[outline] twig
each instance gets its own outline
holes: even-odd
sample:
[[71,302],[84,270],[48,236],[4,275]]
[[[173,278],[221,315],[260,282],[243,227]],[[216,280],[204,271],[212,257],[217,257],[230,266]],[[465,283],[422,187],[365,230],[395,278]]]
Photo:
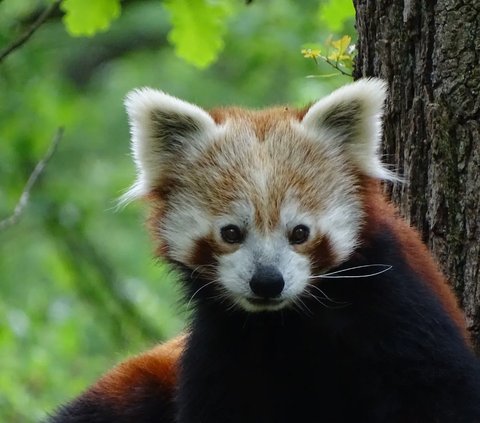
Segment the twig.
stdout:
[[30,175],[12,214],[8,217],[0,221],[0,231],[1,231],[16,224],[19,220],[24,210],[28,203],[31,191],[33,187],[45,169],[46,165],[54,154],[62,137],[64,132],[64,128],[58,128],[54,137],[44,157],[39,161]]
[[43,11],[35,22],[24,32],[15,40],[6,47],[0,51],[0,63],[10,54],[25,43],[54,12],[61,2],[61,0],[56,0],[47,8]]
[[337,70],[342,74],[346,76],[353,77],[353,75],[352,74],[347,72],[342,69],[341,68],[338,61],[334,62],[336,63],[331,62],[327,57],[325,60],[329,65],[333,67]]
[[[329,56],[323,56],[320,54],[316,56],[310,56],[318,67],[320,64],[317,59],[317,57],[318,57],[324,61],[327,65],[329,65],[334,68],[343,75],[348,76],[351,78],[354,76],[352,74],[343,70],[341,66],[345,66],[346,65],[342,65],[337,59],[334,63],[327,57]],[[329,78],[333,76],[338,76],[338,73],[331,73],[333,74],[323,75],[308,75],[307,78]]]
[[[327,56],[324,56],[320,55],[319,57],[326,63],[334,68],[342,74],[346,76],[353,77],[353,75],[352,74],[347,72],[342,69],[341,69],[338,59],[335,63],[329,60]],[[316,65],[318,66],[319,64],[316,58],[316,57],[312,57]],[[333,74],[329,75],[326,76],[330,77],[328,76],[333,76]]]

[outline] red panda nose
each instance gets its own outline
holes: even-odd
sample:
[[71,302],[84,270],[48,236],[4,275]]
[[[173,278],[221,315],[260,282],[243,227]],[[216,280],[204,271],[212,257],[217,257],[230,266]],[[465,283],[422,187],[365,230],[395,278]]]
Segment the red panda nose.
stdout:
[[258,266],[250,282],[250,287],[254,294],[263,298],[274,298],[279,296],[283,290],[285,283],[282,275],[274,266]]

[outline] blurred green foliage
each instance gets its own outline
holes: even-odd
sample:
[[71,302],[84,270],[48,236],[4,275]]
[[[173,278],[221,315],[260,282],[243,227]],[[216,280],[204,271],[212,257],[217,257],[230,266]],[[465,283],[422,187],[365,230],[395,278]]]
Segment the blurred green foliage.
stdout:
[[113,20],[119,17],[121,10],[120,0],[62,0],[61,7],[65,13],[64,22],[68,31],[74,36],[83,36],[81,35],[92,36],[97,32],[107,30]]
[[[159,0],[143,1],[122,2],[122,12],[107,31],[92,38],[72,38],[67,33],[60,14],[54,16],[22,47],[0,64],[0,220],[11,214],[31,172],[48,147],[58,127],[65,126],[65,135],[41,179],[32,191],[30,201],[19,223],[0,233],[0,422],[35,422],[43,418],[48,411],[76,395],[118,361],[182,330],[187,312],[180,304],[174,276],[164,264],[153,259],[151,244],[143,224],[145,212],[143,204],[131,205],[120,211],[115,211],[115,200],[134,180],[134,170],[129,154],[127,123],[122,103],[126,92],[137,86],[153,86],[205,107],[233,103],[254,108],[277,103],[306,104],[350,80],[342,75],[320,81],[305,78],[313,72],[332,73],[327,64],[315,65],[301,56],[300,49],[305,42],[323,41],[330,33],[319,22],[319,2],[286,0],[256,1],[247,6],[239,2],[230,18],[224,16],[228,29],[221,41],[226,46],[215,63],[207,70],[199,70],[175,55],[167,37],[170,27],[168,13]],[[38,0],[2,0],[0,4],[0,46],[4,46],[24,31],[49,2]],[[351,17],[344,22],[341,33],[354,36]]]
[[353,2],[352,0],[326,0],[320,4],[318,11],[318,17],[321,24],[327,27],[329,31],[338,32],[343,30],[345,22],[353,17],[355,12]]

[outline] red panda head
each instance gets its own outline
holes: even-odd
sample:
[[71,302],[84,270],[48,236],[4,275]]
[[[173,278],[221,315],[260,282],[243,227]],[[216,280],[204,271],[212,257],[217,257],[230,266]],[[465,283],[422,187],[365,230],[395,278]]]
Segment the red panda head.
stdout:
[[380,80],[370,79],[344,86],[304,111],[294,111],[284,108],[251,111],[235,108],[207,111],[159,91],[146,88],[133,91],[127,97],[126,104],[131,126],[133,156],[138,170],[137,181],[126,195],[125,200],[146,196],[154,201],[153,232],[166,259],[181,263],[213,284],[220,293],[234,303],[249,311],[276,310],[288,305],[303,293],[313,276],[339,265],[348,259],[358,244],[364,216],[360,192],[362,177],[387,178],[393,177],[381,164],[377,153],[381,132],[381,118],[386,88]]

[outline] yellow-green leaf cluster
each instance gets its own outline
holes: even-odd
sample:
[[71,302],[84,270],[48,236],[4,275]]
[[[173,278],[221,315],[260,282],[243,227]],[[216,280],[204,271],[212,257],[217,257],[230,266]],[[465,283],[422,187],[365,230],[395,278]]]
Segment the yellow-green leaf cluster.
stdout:
[[329,44],[331,49],[327,59],[335,63],[339,63],[343,65],[348,68],[350,68],[352,64],[353,59],[351,45],[351,37],[345,34],[343,37],[337,40],[331,40]]
[[120,14],[121,10],[120,0],[64,0],[61,4],[61,9],[65,12],[64,23],[69,33],[73,36],[93,36],[98,32],[107,30],[113,20],[117,18]]
[[321,56],[321,52],[320,49],[314,48],[305,48],[301,50],[301,52],[305,58],[309,58],[316,59],[316,58]]
[[[351,44],[352,39],[347,34],[338,39],[334,40],[332,36],[329,36],[325,43],[325,46],[321,48],[323,49],[311,47],[307,48],[307,46],[301,50],[301,52],[305,58],[312,58],[318,65],[318,58],[335,68],[342,74],[351,76],[351,72],[353,65],[353,60],[355,52],[355,46]],[[324,50],[324,55],[322,52]]]

